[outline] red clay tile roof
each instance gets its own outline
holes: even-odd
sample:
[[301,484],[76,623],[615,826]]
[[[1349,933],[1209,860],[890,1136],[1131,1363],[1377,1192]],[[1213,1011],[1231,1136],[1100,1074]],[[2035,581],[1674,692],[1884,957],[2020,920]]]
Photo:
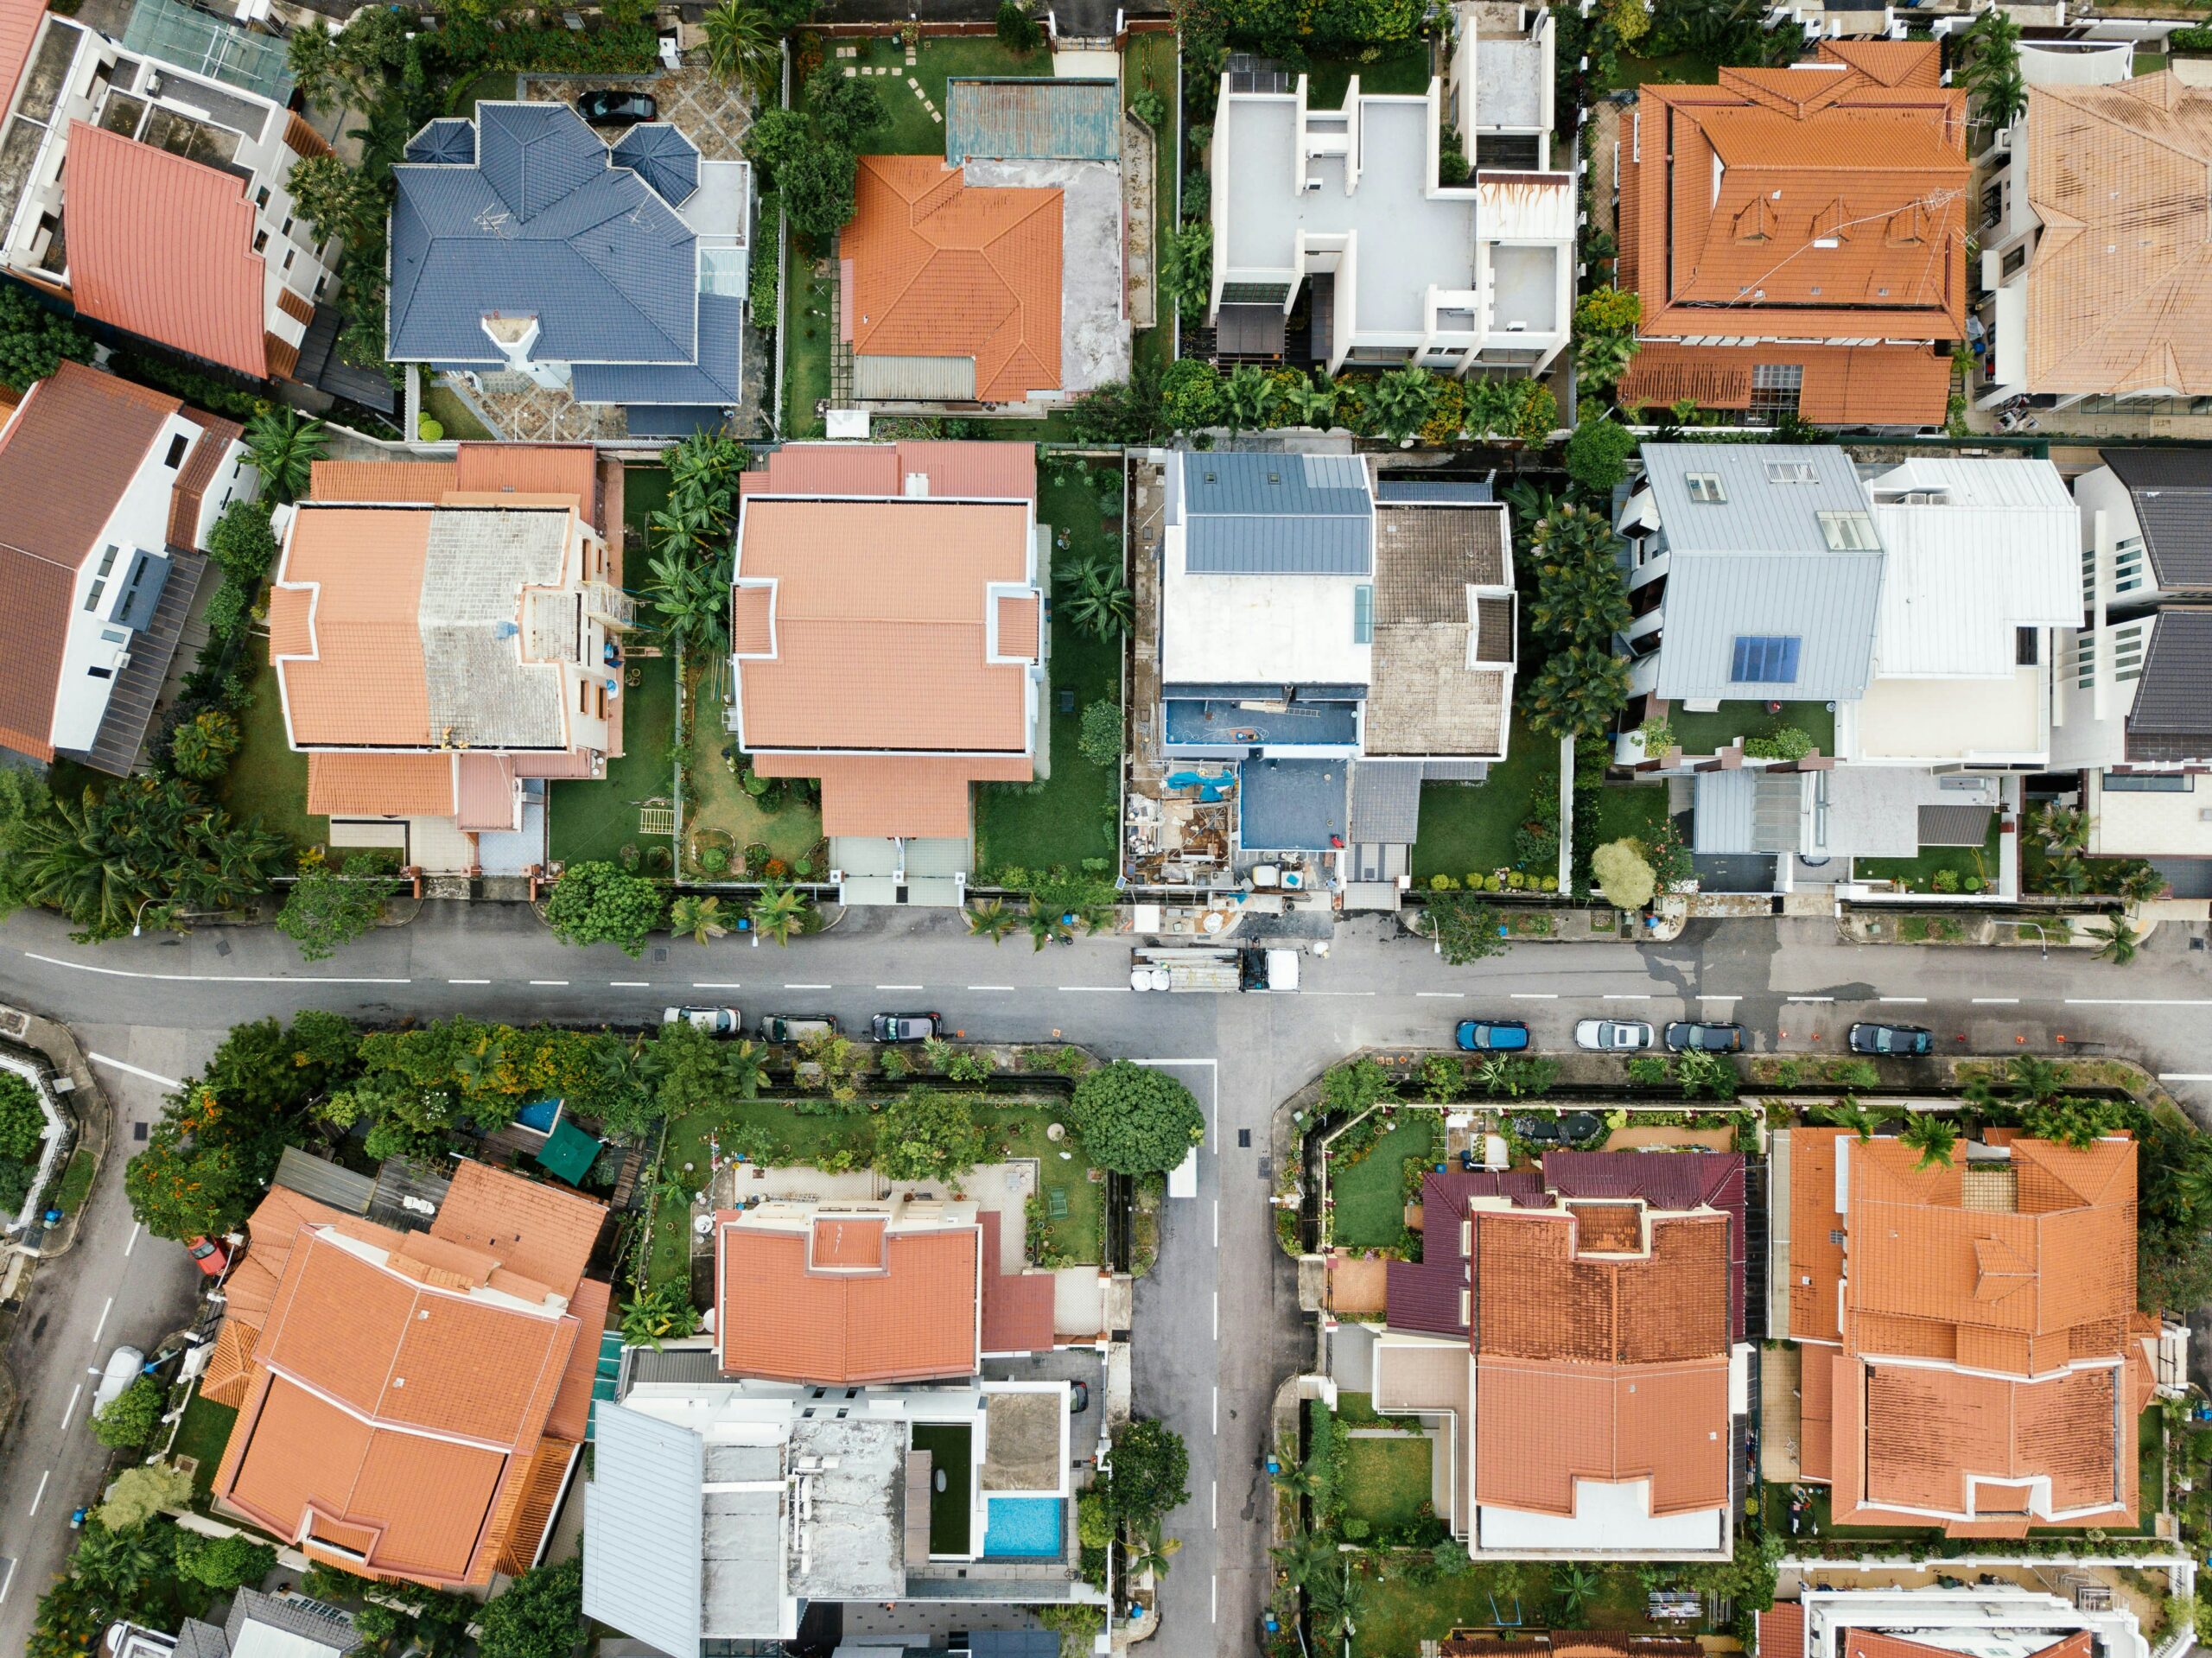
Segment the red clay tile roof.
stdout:
[[1740,1341],[1745,1335],[1745,1160],[1739,1153],[1681,1153],[1554,1151],[1545,1153],[1542,1166],[1546,1185],[1564,1197],[1637,1197],[1659,1210],[1683,1211],[1704,1207],[1718,1210],[1728,1217],[1729,1302],[1732,1337]]
[[809,1266],[815,1270],[847,1269],[885,1270],[885,1220],[882,1217],[823,1218],[811,1228]]
[[[2114,1510],[2126,1508],[2132,1521],[2137,1496],[2132,1475],[2123,1495],[2119,1435],[2134,1444],[2133,1420],[2120,1409],[2119,1368],[2081,1369],[2036,1384],[1916,1366],[1872,1364],[1862,1366],[1866,1421],[1864,1503],[1868,1508],[1961,1513],[1969,1509],[1968,1482],[2051,1480],[2050,1503],[2054,1511],[2094,1509],[2100,1518],[2075,1523],[2110,1523]],[[2002,1513],[1985,1484],[1973,1505],[1979,1514]]]
[[1019,400],[1031,391],[1058,389],[1061,373],[1062,192],[1058,188],[967,186],[962,169],[922,156],[871,156],[859,161],[855,216],[840,237],[840,252],[852,270],[851,338],[856,355],[973,358],[976,397],[986,402]]
[[865,444],[816,442],[785,444],[766,456],[764,467],[741,475],[741,493],[901,495],[910,477],[924,478],[928,495],[1035,499],[1035,452],[1033,445],[979,441],[916,441]]
[[[312,815],[345,816],[448,816],[454,813],[454,755],[436,753],[378,754],[355,753],[312,753],[308,755],[307,810]],[[280,629],[277,607],[272,605],[272,643],[281,651],[301,603],[281,588],[275,597],[286,601]]]
[[1833,1477],[1834,1446],[1834,1398],[1838,1348],[1808,1344],[1801,1348],[1799,1463],[1805,1478],[1823,1482]]
[[1393,1261],[1387,1263],[1387,1324],[1393,1329],[1466,1337],[1470,1329],[1462,1308],[1471,1286],[1461,1231],[1473,1197],[1502,1197],[1541,1202],[1544,1191],[1542,1174],[1534,1169],[1507,1172],[1453,1172],[1427,1174],[1422,1184],[1422,1260],[1414,1262]]
[[47,9],[45,0],[0,0],[0,112],[4,112],[27,65]]
[[271,641],[291,739],[296,746],[429,745],[432,737],[418,607],[432,514],[418,511],[394,512],[368,506],[307,505],[296,512],[277,574],[281,584],[317,588],[313,606],[313,656],[293,659],[278,648],[296,638],[292,628]]
[[1482,1358],[1478,1361],[1475,1412],[1475,1501],[1482,1504],[1564,1515],[1574,1513],[1574,1481],[1651,1481],[1650,1510],[1656,1516],[1725,1507],[1730,1497],[1729,1361],[1719,1355],[1700,1361],[1650,1365],[1595,1365]]
[[0,635],[0,744],[45,762],[53,759],[52,723],[78,574],[168,417],[181,410],[178,400],[72,362],[63,362],[54,374],[32,387],[0,436],[0,582],[8,595],[7,618]]
[[433,1236],[458,1242],[491,1255],[505,1268],[550,1287],[556,1294],[569,1295],[582,1277],[608,1214],[605,1204],[546,1182],[532,1180],[468,1159],[456,1165],[449,1191],[430,1227]]
[[459,756],[455,796],[456,826],[464,832],[505,832],[517,829],[518,804],[514,791],[516,775],[512,757],[486,753],[467,753]]
[[1777,1602],[1770,1610],[1757,1613],[1757,1651],[1760,1658],[1802,1658],[1804,1647],[1804,1618],[1801,1604],[1792,1602]]
[[1007,1274],[1000,1270],[1001,1216],[996,1210],[979,1212],[984,1267],[982,1278],[981,1350],[986,1355],[1043,1352],[1055,1345],[1053,1274],[1042,1271]]
[[597,524],[596,450],[589,445],[464,442],[457,447],[454,489],[463,493],[511,492],[523,495],[558,497],[575,500],[587,521]]
[[772,589],[760,585],[741,585],[733,587],[731,638],[733,652],[741,656],[766,656],[772,654]]
[[976,1226],[891,1232],[881,1271],[823,1270],[810,1264],[807,1236],[747,1223],[739,1211],[721,1211],[716,1217],[719,1257],[718,1337],[721,1367],[728,1375],[840,1385],[971,1375],[978,1369],[980,1230]]
[[1801,369],[1800,416],[1817,423],[1905,425],[1938,422],[1946,410],[1952,371],[1951,359],[1936,347],[1921,346],[1831,346],[1763,341],[1746,346],[1694,346],[1653,340],[1639,348],[1618,392],[1624,407],[1662,410],[1685,399],[1706,410],[1745,410],[1750,404],[1754,367],[1780,365]]
[[171,546],[198,551],[198,523],[207,492],[230,447],[243,436],[243,427],[192,410],[180,410],[201,429],[173,488],[167,537]]
[[456,463],[331,461],[313,461],[308,499],[326,503],[369,503],[389,502],[435,503],[458,486]]
[[1790,1337],[1801,1341],[1840,1342],[1839,1284],[1843,1275],[1842,1218],[1834,1207],[1837,1142],[1849,1129],[1805,1127],[1789,1129],[1789,1284]]
[[[756,769],[768,776],[810,776],[821,778],[823,831],[828,836],[893,836],[959,838],[969,833],[969,783],[982,776],[1004,775],[1006,768],[980,760],[854,756],[755,755]],[[1034,775],[1031,761],[1020,756],[1018,775],[1009,780],[1027,781]]]
[[579,1283],[567,1309],[577,1320],[579,1330],[545,1424],[548,1436],[581,1443],[588,1426],[602,1334],[607,1327],[613,1287],[603,1280],[586,1279]]
[[1652,1221],[1649,1258],[1591,1260],[1575,1253],[1574,1227],[1565,1212],[1483,1210],[1473,1217],[1475,1350],[1482,1356],[1605,1364],[1674,1362],[1726,1354],[1731,1337],[1728,1298],[1727,1222],[1721,1217],[1659,1217]]
[[232,1312],[222,1321],[214,1350],[200,1380],[199,1393],[212,1402],[236,1409],[246,1398],[252,1382],[251,1354],[258,1337],[259,1329]]
[[274,372],[264,334],[264,260],[252,250],[255,216],[242,177],[79,122],[72,122],[67,140],[67,227],[72,298],[80,311],[124,329],[259,379]]
[[1034,594],[1001,596],[997,602],[996,632],[996,654],[1034,662],[1039,657],[1039,601]]

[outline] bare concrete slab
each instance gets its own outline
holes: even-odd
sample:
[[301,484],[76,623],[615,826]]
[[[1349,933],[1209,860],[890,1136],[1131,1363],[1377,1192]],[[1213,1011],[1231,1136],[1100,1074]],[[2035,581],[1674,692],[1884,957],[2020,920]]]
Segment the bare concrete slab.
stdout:
[[1033,161],[969,161],[963,170],[970,184],[1061,188],[1063,194],[1062,390],[1071,395],[1128,377],[1130,362],[1130,330],[1123,306],[1122,185],[1119,164],[1102,162]]

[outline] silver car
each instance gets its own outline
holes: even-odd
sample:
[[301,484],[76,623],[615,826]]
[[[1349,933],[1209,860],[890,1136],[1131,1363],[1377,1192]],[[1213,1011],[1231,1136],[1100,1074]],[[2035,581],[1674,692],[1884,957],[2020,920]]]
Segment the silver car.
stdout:
[[688,1006],[666,1007],[664,1012],[663,1023],[666,1025],[686,1023],[713,1036],[722,1037],[736,1036],[741,1032],[741,1010],[729,1007],[704,1007]]
[[1599,1051],[1635,1051],[1651,1048],[1656,1039],[1652,1025],[1643,1021],[1587,1019],[1577,1022],[1574,1033],[1576,1045],[1580,1049]]

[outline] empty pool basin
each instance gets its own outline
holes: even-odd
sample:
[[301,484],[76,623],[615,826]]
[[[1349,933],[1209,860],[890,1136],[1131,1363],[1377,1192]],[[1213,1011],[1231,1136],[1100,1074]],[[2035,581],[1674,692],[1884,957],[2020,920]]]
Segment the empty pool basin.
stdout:
[[1054,1497],[1021,1497],[994,1496],[988,1499],[983,1554],[986,1559],[1058,1558],[1062,1552],[1065,1499]]

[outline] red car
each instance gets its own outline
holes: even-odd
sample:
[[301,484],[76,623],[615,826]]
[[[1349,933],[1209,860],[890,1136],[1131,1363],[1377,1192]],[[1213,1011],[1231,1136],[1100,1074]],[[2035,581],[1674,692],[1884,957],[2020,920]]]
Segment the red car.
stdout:
[[195,1236],[188,1242],[188,1254],[205,1275],[218,1278],[228,1266],[228,1254],[219,1242],[203,1235]]

